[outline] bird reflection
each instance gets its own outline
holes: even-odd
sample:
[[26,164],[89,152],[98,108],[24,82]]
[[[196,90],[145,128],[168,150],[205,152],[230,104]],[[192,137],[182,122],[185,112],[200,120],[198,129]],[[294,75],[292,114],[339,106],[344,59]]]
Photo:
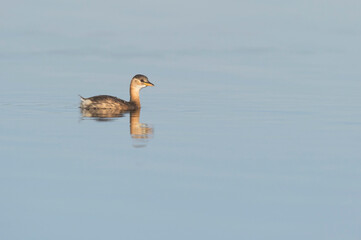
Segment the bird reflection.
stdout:
[[124,117],[128,112],[130,115],[130,135],[134,141],[133,146],[136,147],[145,147],[148,140],[153,137],[153,128],[147,124],[139,122],[140,114],[140,109],[135,110],[131,111],[122,111],[114,109],[81,109],[82,117],[87,118],[91,118],[97,121],[111,121],[117,118]]

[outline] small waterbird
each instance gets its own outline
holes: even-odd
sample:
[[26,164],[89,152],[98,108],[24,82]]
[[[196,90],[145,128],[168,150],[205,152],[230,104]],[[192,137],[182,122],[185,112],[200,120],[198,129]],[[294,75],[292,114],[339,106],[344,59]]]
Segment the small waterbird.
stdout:
[[113,96],[103,95],[96,96],[87,98],[80,96],[81,100],[80,107],[82,109],[115,109],[121,111],[130,111],[140,109],[141,107],[139,95],[140,90],[148,86],[154,86],[148,79],[145,75],[137,74],[132,79],[130,85],[130,100],[126,101]]

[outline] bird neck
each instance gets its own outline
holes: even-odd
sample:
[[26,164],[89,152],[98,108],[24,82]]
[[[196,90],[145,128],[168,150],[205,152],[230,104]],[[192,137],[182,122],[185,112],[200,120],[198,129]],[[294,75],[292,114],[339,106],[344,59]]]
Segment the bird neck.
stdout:
[[140,108],[141,107],[140,102],[139,93],[140,89],[135,87],[130,86],[130,102],[134,103],[135,104],[137,108]]

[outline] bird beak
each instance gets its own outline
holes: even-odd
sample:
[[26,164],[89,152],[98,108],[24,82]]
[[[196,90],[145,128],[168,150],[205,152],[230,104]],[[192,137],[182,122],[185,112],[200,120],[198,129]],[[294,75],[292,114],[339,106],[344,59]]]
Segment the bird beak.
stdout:
[[149,86],[153,86],[155,85],[150,82],[145,82],[144,85]]

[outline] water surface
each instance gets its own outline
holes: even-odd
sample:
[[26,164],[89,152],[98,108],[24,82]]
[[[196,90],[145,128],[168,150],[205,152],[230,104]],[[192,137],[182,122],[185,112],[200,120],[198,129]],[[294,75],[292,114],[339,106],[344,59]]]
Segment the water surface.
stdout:
[[[116,2],[83,1],[41,2],[16,1],[4,3],[0,16],[0,112],[0,194],[0,239],[360,239],[361,126],[360,37],[360,5],[357,1],[317,3],[313,2],[263,1],[182,2],[176,3],[162,1]],[[78,93],[85,97],[107,93],[127,100],[130,78],[137,73],[145,74],[156,87],[143,89],[141,93],[142,108],[140,113],[101,117],[81,114]]]

